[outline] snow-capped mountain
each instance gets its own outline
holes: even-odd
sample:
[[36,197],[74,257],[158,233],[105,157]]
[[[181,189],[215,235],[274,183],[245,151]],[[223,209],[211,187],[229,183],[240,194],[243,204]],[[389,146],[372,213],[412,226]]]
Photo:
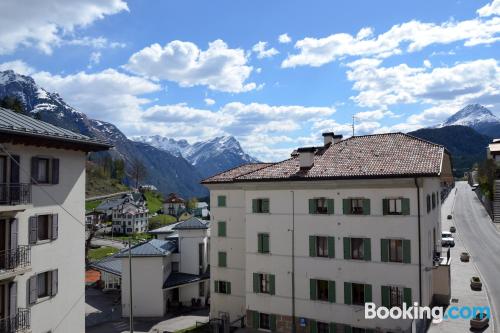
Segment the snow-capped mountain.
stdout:
[[453,115],[449,117],[446,121],[439,125],[438,127],[442,127],[456,125],[460,125],[470,127],[482,134],[496,138],[500,137],[500,118],[496,117],[489,109],[479,104],[470,104],[463,108]]
[[176,140],[155,135],[156,136],[142,136],[131,138],[134,140],[149,144],[155,147],[169,152],[177,156],[182,156],[194,166],[204,178],[217,173],[240,165],[246,163],[258,162],[258,160],[244,152],[238,140],[231,136],[221,136],[205,141],[200,141],[191,145],[185,140]]

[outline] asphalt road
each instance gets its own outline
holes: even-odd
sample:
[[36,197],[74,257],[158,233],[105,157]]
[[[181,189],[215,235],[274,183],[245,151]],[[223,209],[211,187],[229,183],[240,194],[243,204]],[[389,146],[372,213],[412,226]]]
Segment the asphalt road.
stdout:
[[482,278],[486,285],[487,291],[492,307],[493,316],[496,332],[500,329],[500,254],[500,234],[496,229],[484,208],[475,194],[466,182],[456,182],[457,191],[456,200],[453,212],[454,221],[457,229],[465,246],[471,254],[472,260],[478,269]]

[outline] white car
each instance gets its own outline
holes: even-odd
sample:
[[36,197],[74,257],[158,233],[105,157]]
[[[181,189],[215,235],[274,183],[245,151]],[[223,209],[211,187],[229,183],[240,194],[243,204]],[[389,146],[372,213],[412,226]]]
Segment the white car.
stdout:
[[448,231],[442,231],[442,241],[441,239],[442,246],[447,247],[454,247],[455,245],[454,239],[452,233]]

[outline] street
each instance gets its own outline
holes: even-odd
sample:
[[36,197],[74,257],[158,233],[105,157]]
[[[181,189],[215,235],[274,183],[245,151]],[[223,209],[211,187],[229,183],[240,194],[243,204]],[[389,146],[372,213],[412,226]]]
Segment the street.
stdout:
[[467,183],[462,181],[456,183],[457,192],[456,196],[456,200],[453,211],[453,217],[456,227],[465,246],[471,255],[472,261],[477,267],[480,273],[482,279],[485,283],[492,308],[492,313],[496,331],[500,327],[498,317],[500,305],[500,236],[481,203],[475,194]]

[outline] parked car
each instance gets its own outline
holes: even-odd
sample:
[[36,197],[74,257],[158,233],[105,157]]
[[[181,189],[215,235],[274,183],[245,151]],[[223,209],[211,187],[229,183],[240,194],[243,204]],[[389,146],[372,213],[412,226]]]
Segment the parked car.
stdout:
[[454,247],[455,245],[454,239],[452,233],[448,231],[442,231],[442,241],[441,239],[442,246],[447,247]]
[[450,230],[448,230],[452,233],[455,233],[456,231],[456,227],[454,226],[450,226]]

